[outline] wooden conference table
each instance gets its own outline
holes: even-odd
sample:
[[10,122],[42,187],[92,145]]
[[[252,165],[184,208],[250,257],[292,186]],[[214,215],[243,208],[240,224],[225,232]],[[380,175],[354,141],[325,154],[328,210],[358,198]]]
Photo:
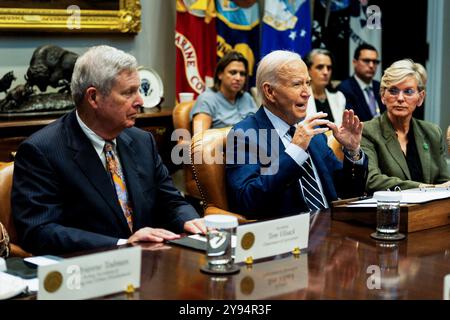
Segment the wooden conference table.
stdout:
[[120,299],[194,299],[360,299],[443,299],[443,277],[450,273],[450,225],[407,234],[407,239],[397,242],[381,242],[371,239],[370,235],[374,230],[369,227],[331,220],[329,210],[319,214],[311,230],[308,251],[296,257],[288,254],[256,263],[251,267],[242,265],[240,273],[229,276],[212,276],[201,273],[199,267],[205,263],[205,258],[202,252],[174,245],[164,244],[143,244],[141,288],[132,294],[117,294],[105,298]]

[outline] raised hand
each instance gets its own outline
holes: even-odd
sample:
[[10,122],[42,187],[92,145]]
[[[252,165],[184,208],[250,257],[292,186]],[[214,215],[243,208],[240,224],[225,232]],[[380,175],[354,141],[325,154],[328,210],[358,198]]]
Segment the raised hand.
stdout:
[[321,119],[327,117],[328,113],[319,112],[308,117],[297,125],[295,133],[293,137],[292,142],[300,147],[304,150],[307,149],[311,140],[315,135],[323,133],[329,130],[328,128],[314,128],[322,125],[328,125],[329,120]]
[[334,136],[339,143],[350,152],[354,152],[359,151],[362,134],[363,127],[363,123],[359,119],[354,113],[352,109],[344,111],[342,123],[339,128],[334,123],[330,122],[326,125],[333,131]]

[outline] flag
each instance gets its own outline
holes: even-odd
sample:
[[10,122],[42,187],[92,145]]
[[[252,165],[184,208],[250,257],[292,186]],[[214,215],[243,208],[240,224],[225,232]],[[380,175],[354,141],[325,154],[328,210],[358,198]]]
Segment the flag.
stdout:
[[311,20],[309,0],[265,0],[265,5],[262,28],[261,57],[275,50],[289,50],[299,53],[302,57],[310,51],[311,47]]
[[253,86],[255,82],[256,60],[258,58],[259,46],[259,27],[260,23],[259,14],[259,5],[256,0],[237,0],[233,1],[227,0],[216,0],[217,18],[217,54],[218,58],[223,57],[228,52],[232,50],[240,52],[247,60],[249,64],[249,85]]
[[177,0],[176,9],[177,10],[176,17],[175,44],[177,48],[176,57],[176,88],[177,100],[180,92],[194,92],[195,98],[205,90],[205,89],[213,84],[213,78],[217,58],[215,49],[216,47],[215,5],[214,0]]
[[[379,55],[381,55],[382,49],[381,11],[378,6],[371,4],[371,1],[365,0],[359,1],[353,0],[353,4],[357,9],[357,16],[350,16],[350,28],[351,28],[349,45],[350,57],[350,74],[354,73],[351,61],[353,60],[353,54],[357,46],[365,42],[375,47]],[[377,72],[374,77],[376,79],[380,79],[382,69],[381,66],[377,68]]]
[[348,77],[348,72],[349,66],[348,62],[349,52],[349,37],[351,33],[349,22],[350,16],[356,13],[353,3],[360,0],[318,0],[314,2],[312,29],[312,48],[326,48],[332,52],[336,63],[333,66],[333,78],[338,79],[344,79]]

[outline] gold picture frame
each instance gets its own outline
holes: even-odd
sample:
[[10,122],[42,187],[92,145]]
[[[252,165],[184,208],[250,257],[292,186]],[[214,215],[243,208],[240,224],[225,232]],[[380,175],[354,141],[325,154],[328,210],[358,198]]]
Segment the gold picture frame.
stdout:
[[[45,1],[31,1],[0,1],[0,32],[5,31],[35,31],[81,33],[98,32],[121,33],[138,33],[141,28],[141,7],[140,0],[129,0],[103,1],[95,2],[70,0],[66,2],[68,6],[63,9],[61,7],[65,1],[59,2],[53,0]],[[108,10],[101,9],[101,2],[109,5]],[[10,7],[12,3],[21,3],[21,8]],[[57,8],[52,8],[52,3],[57,4]],[[111,7],[117,8],[117,10],[110,10]],[[100,9],[93,10],[92,7]],[[82,9],[86,7],[89,9]]]

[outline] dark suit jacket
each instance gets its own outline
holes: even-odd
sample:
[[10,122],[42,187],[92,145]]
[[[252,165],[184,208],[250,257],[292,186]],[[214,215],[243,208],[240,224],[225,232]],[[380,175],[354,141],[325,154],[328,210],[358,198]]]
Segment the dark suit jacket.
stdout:
[[[247,217],[259,219],[300,213],[308,210],[305,201],[302,196],[299,181],[304,171],[285,151],[284,145],[262,107],[255,113],[234,126],[228,137],[227,144],[227,157],[226,172],[230,209]],[[319,174],[325,196],[328,202],[335,200],[339,197],[345,198],[362,194],[366,181],[368,164],[366,156],[363,165],[356,165],[346,159],[341,163],[335,156],[333,152],[328,146],[326,136],[322,134],[316,136],[311,140],[308,150]],[[258,146],[258,151],[268,155],[278,160],[278,165],[270,164],[266,166],[260,157],[255,157],[257,161],[252,161],[249,146]],[[231,157],[230,153],[235,155],[244,150],[243,145],[245,139],[245,161],[237,161],[239,157]],[[238,135],[239,129],[249,132],[256,129],[256,135],[249,134],[249,139]],[[261,169],[266,169],[271,166],[279,170],[266,175],[261,174]],[[277,150],[271,150],[271,143],[272,134],[274,139],[278,139],[279,145]],[[267,139],[258,136],[259,129],[269,129]],[[233,135],[239,137],[234,140]]]
[[[373,118],[369,107],[367,103],[365,98],[364,93],[361,89],[354,76],[353,76],[341,82],[337,89],[343,93],[346,99],[346,109],[353,109],[355,113],[361,121],[367,121]],[[380,91],[380,82],[373,80],[373,89],[376,100],[380,109],[380,114],[386,110],[385,106],[382,104],[379,91]]]
[[408,189],[418,187],[420,183],[435,184],[443,183],[450,180],[450,176],[446,160],[447,150],[441,129],[436,125],[425,121],[412,118],[411,125],[413,129],[415,141],[423,174],[423,181],[411,181],[411,175],[406,160],[399,143],[394,129],[388,117],[386,112],[380,116],[364,124],[361,146],[369,158],[369,174],[367,182],[367,189],[370,193],[381,190],[392,189],[398,186],[402,189]]
[[[25,249],[35,254],[53,253],[57,254],[105,246],[115,245],[119,238],[127,239],[131,234],[123,213],[119,205],[113,184],[93,146],[78,124],[75,112],[71,112],[33,135],[20,145],[15,160],[12,196],[12,208],[18,234]],[[158,155],[154,139],[151,134],[133,127],[125,130],[117,137],[117,149],[124,172],[128,191],[133,207],[133,225],[134,231],[146,226],[157,227],[166,227],[176,232],[181,232],[185,221],[198,217],[193,207],[187,204],[173,185],[169,173]]]

